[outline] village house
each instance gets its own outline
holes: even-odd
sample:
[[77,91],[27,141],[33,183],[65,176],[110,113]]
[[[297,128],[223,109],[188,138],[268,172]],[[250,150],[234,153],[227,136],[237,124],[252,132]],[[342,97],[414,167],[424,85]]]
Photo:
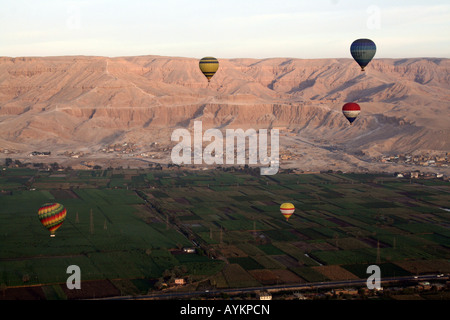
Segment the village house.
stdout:
[[257,294],[257,298],[260,300],[272,300],[272,295],[268,292],[262,291],[264,292],[258,292]]

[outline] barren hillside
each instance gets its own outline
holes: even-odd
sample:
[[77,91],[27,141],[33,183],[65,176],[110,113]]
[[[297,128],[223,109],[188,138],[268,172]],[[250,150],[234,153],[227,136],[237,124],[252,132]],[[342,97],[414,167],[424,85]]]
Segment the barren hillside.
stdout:
[[[360,163],[376,156],[402,153],[417,154],[435,153],[444,154],[450,150],[450,60],[426,58],[408,59],[374,59],[363,73],[352,59],[333,59],[313,60],[278,58],[260,60],[250,59],[219,59],[220,67],[209,85],[199,69],[197,59],[155,56],[121,57],[115,58],[74,56],[52,57],[0,58],[0,150],[11,149],[24,156],[34,150],[51,150],[53,154],[81,150],[95,154],[108,145],[127,142],[138,144],[143,149],[155,141],[170,146],[171,133],[175,128],[192,126],[194,120],[202,120],[204,130],[211,127],[224,128],[281,128],[281,151],[294,150],[301,154],[295,166],[313,169],[325,169],[335,162],[333,169],[367,167]],[[361,105],[361,114],[351,127],[341,112],[342,105],[350,100]]]

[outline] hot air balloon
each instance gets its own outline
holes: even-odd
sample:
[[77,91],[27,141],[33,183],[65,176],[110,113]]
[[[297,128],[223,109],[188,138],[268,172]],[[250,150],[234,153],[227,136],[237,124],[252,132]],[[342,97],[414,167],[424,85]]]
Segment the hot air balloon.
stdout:
[[38,213],[38,217],[40,221],[50,232],[50,237],[55,237],[55,231],[61,226],[64,221],[66,217],[67,212],[66,208],[62,205],[58,203],[47,203],[39,208]]
[[290,217],[291,217],[295,210],[295,208],[293,204],[291,203],[284,203],[280,206],[280,210],[283,215],[286,219],[287,222]]
[[376,51],[376,45],[372,40],[368,39],[357,39],[351,44],[350,51],[352,56],[355,60],[360,66],[362,72],[364,69],[372,59],[375,55]]
[[209,83],[211,79],[219,68],[219,63],[217,59],[213,57],[203,57],[199,62],[199,67],[201,71],[205,76],[208,80]]
[[358,115],[359,115],[360,111],[360,106],[356,103],[351,102],[343,105],[342,110],[342,111],[344,115],[350,123],[351,125]]

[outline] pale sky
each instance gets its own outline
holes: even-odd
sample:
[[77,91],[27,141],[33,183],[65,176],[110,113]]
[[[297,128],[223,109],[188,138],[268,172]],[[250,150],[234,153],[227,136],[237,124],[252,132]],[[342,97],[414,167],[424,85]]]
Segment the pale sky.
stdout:
[[0,56],[44,56],[77,55],[113,56],[157,55],[201,58],[210,55],[219,58],[258,58],[285,57],[310,59],[319,58],[351,58],[349,51],[350,44],[357,38],[371,38],[377,45],[377,58],[443,57],[450,58],[450,0],[417,1],[413,0],[382,1],[346,0],[220,0],[86,0],[82,1],[50,0],[0,0]]

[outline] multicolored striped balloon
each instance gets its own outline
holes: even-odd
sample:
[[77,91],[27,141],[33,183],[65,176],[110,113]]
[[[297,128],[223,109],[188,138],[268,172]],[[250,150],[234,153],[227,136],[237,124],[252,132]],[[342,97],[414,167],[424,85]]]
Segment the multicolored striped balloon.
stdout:
[[219,68],[219,63],[217,59],[213,57],[203,57],[199,62],[199,67],[201,71],[205,76],[208,80],[209,83],[211,79]]
[[350,123],[351,124],[356,119],[360,112],[360,106],[356,103],[351,102],[343,105],[342,111],[344,115]]
[[55,231],[61,226],[65,219],[67,214],[66,208],[62,205],[58,203],[47,203],[40,207],[38,211],[38,217],[40,221],[50,232],[50,236],[53,237],[55,236]]
[[295,208],[293,204],[291,203],[284,203],[280,206],[280,210],[283,215],[286,219],[287,222],[290,217],[291,217],[295,210]]

